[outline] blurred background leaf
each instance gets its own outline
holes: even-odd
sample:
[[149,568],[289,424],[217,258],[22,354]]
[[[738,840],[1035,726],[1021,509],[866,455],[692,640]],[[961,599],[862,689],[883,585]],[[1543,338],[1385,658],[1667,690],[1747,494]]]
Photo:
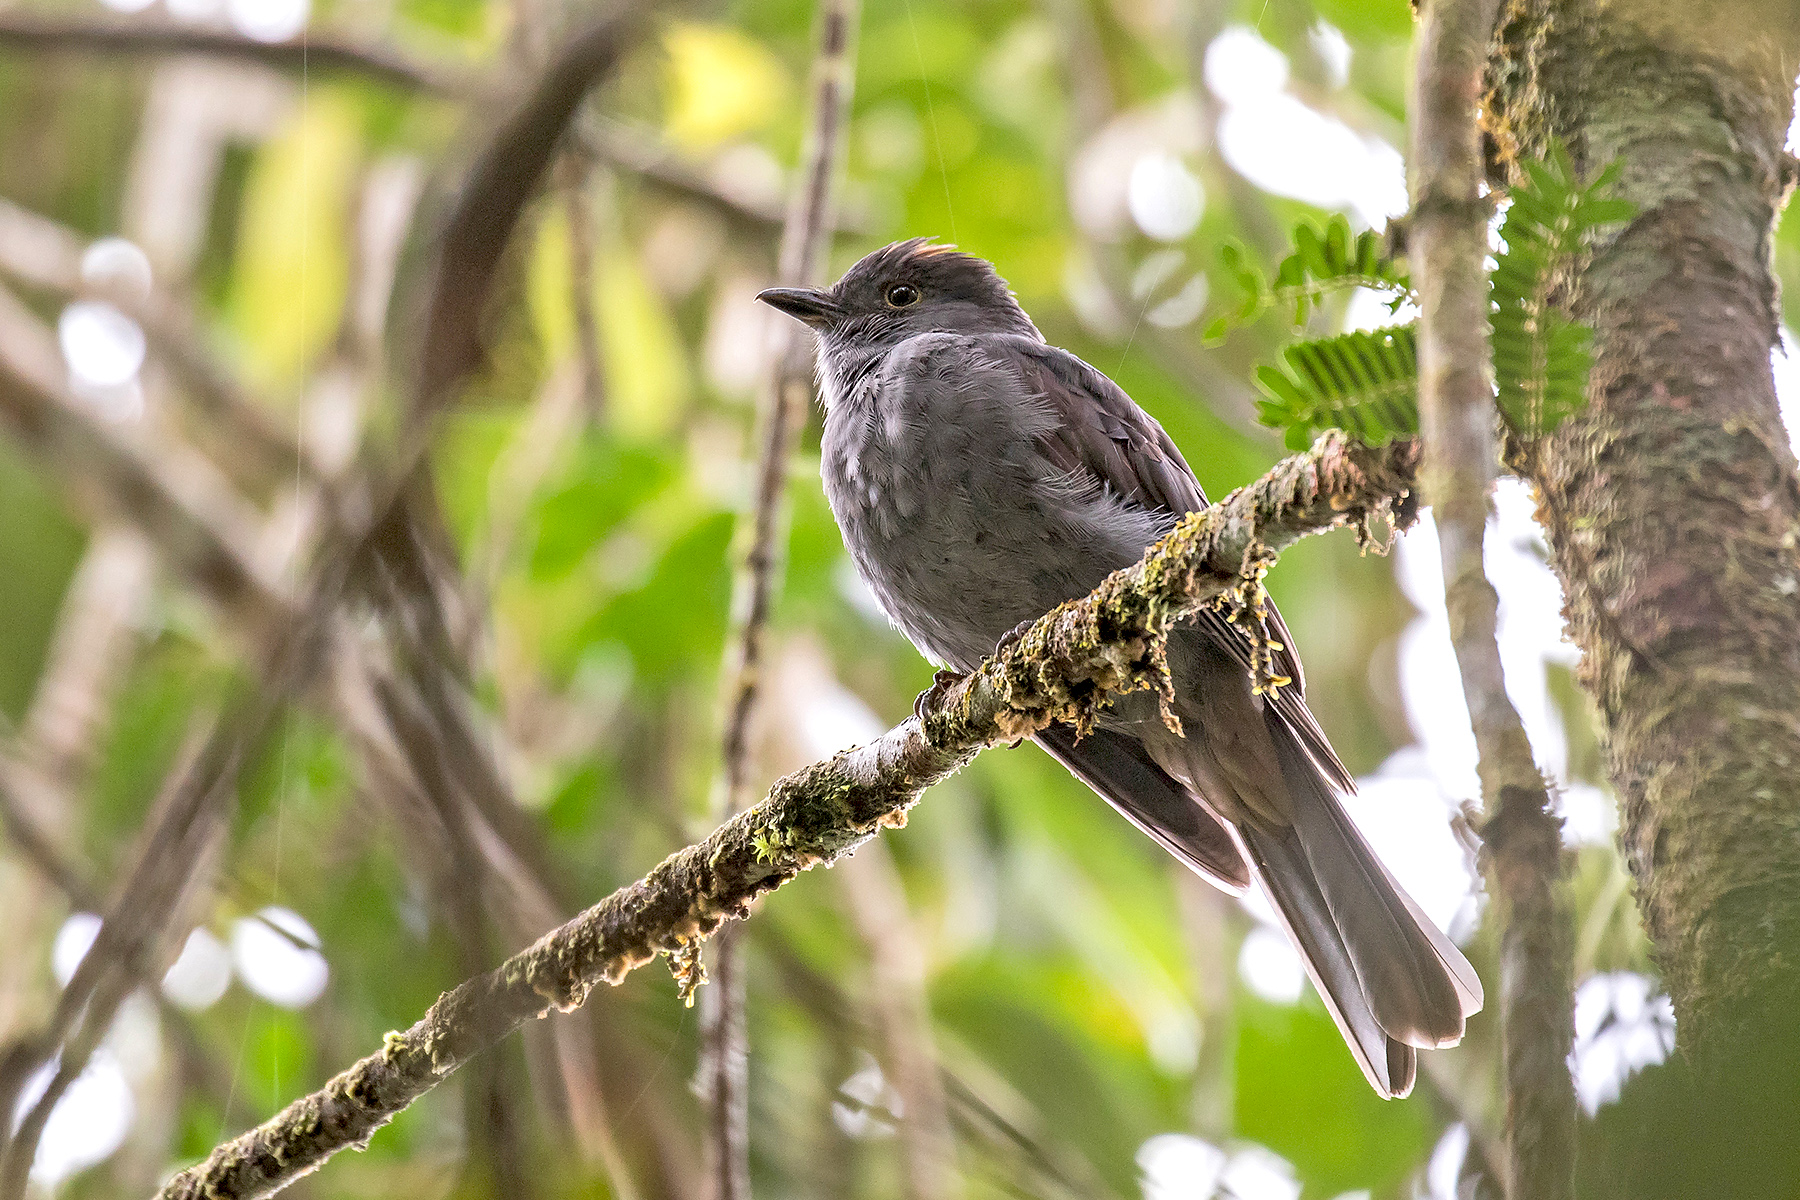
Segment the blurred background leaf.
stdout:
[[[488,319],[493,360],[435,435],[426,535],[456,666],[446,687],[473,740],[432,746],[459,798],[426,797],[342,699],[343,678],[299,698],[240,780],[231,835],[180,923],[226,946],[216,999],[117,1023],[104,1060],[130,1110],[111,1128],[73,1095],[46,1139],[35,1187],[69,1197],[144,1196],[171,1170],[369,1051],[447,988],[704,831],[735,519],[749,499],[750,400],[764,372],[775,239],[804,134],[813,6],[727,0],[671,8],[586,110],[575,203],[559,181],[525,212]],[[1374,230],[1401,212],[1409,5],[1318,0],[867,0],[862,19],[834,274],[887,240],[932,234],[994,261],[1048,337],[1110,374],[1165,425],[1215,498],[1277,460],[1279,436],[1256,425],[1252,364],[1275,359],[1293,313],[1265,313],[1209,348],[1202,331],[1242,307],[1220,246],[1272,279],[1298,220]],[[1375,1101],[1263,909],[1200,886],[1035,748],[985,755],[885,839],[919,957],[962,1197],[1444,1197],[1498,1129],[1492,1011],[1398,1103]],[[194,341],[278,433],[341,465],[391,439],[432,228],[474,136],[585,9],[541,0],[257,1],[38,2],[64,18],[208,22],[227,30],[281,18],[487,81],[475,100],[258,65],[0,54],[0,195],[87,240],[116,234],[141,247],[159,293],[192,317]],[[181,742],[252,662],[241,625],[164,568],[136,575],[124,616],[99,620],[75,580],[98,533],[65,481],[0,435],[0,730],[7,759],[47,765],[62,799],[30,814],[102,899],[124,868]],[[300,1186],[311,1197],[688,1197],[699,1194],[694,1022],[660,972],[639,972],[556,1029],[535,1030]],[[1494,945],[1454,822],[1476,787],[1428,522],[1383,559],[1338,536],[1296,547],[1269,580],[1308,665],[1308,698],[1363,789],[1355,811],[1389,862],[1493,982]],[[902,1194],[905,1145],[876,966],[836,880],[821,874],[771,897],[749,925],[753,1162],[759,1195],[853,1200]],[[1496,522],[1508,676],[1571,820],[1580,978],[1596,1023],[1576,1054],[1591,1112],[1662,1044],[1654,980],[1611,832],[1611,801],[1527,495],[1505,483]],[[932,673],[857,584],[817,484],[818,413],[803,437],[759,750],[762,781],[899,721]],[[299,579],[312,485],[289,474],[261,479],[155,345],[125,380],[80,391],[92,411],[165,457],[228,497],[271,580]],[[40,862],[0,841],[0,1038],[39,1029],[82,925]],[[275,905],[315,930],[328,978],[303,1005],[257,992],[259,943],[234,933]],[[429,696],[390,623],[352,607],[345,636]],[[1384,296],[1355,292],[1307,313],[1307,337],[1390,323]],[[53,331],[70,298],[17,277],[0,254],[0,276]],[[508,1153],[556,1166],[497,1193],[486,1183]],[[592,309],[600,395],[584,398],[582,308]],[[72,380],[120,347],[61,341]],[[1794,296],[1800,235],[1783,228],[1775,256]]]

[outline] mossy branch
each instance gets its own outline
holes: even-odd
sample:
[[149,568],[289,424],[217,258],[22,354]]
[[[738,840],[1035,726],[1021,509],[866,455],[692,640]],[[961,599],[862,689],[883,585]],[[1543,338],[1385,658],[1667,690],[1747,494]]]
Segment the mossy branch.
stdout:
[[1408,441],[1372,450],[1334,433],[1208,509],[1185,518],[1138,563],[1109,577],[1088,597],[1059,606],[968,677],[925,694],[919,712],[876,740],[778,780],[766,798],[512,958],[442,996],[410,1030],[388,1034],[381,1049],[169,1181],[158,1200],[267,1197],[347,1147],[364,1147],[374,1132],[469,1059],[530,1019],[579,1006],[598,983],[615,983],[659,954],[681,954],[728,919],[746,916],[752,901],[814,866],[829,865],[888,826],[898,826],[925,789],[954,773],[985,748],[1026,738],[1055,720],[1085,724],[1112,695],[1158,684],[1158,648],[1170,624],[1195,614],[1236,588],[1247,550],[1256,544],[1274,553],[1309,535],[1408,510],[1418,449]]

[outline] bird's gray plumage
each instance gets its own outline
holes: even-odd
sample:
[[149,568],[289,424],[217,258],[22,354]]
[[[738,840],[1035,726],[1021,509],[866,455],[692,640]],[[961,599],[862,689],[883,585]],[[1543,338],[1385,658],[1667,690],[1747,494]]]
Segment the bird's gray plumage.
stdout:
[[[822,461],[824,488],[858,571],[894,623],[930,658],[970,671],[1016,626],[1090,590],[1108,573],[1131,563],[1182,514],[1207,503],[1190,468],[1162,429],[1102,373],[1044,340],[989,263],[916,238],[866,256],[830,290],[772,289],[761,296],[819,332],[821,388],[826,408]],[[1453,1044],[1482,1000],[1479,981],[1463,958],[1392,880],[1343,811],[1338,795],[1355,786],[1304,702],[1302,672],[1285,628],[1271,607],[1269,637],[1280,646],[1274,668],[1294,681],[1269,697],[1253,694],[1248,673],[1250,644],[1214,613],[1172,634],[1168,651],[1184,737],[1171,732],[1146,693],[1119,698],[1087,738],[1059,725],[1037,740],[1065,766],[1188,865],[1232,891],[1262,881],[1371,1085],[1385,1095],[1406,1095],[1415,1071],[1414,1047]]]

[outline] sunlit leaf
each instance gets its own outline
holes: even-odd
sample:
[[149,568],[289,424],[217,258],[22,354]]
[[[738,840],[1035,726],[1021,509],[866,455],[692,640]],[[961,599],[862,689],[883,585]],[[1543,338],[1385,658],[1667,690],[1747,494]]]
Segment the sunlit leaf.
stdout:
[[348,284],[351,203],[359,152],[360,119],[353,105],[327,87],[313,90],[304,106],[297,106],[286,128],[261,150],[247,181],[237,239],[239,249],[230,305],[234,325],[244,344],[246,364],[257,380],[281,395],[337,336]]
[[668,103],[665,127],[670,139],[696,149],[709,149],[731,138],[765,127],[783,109],[792,85],[784,65],[759,41],[735,27],[683,21],[670,24],[663,39],[667,57]]

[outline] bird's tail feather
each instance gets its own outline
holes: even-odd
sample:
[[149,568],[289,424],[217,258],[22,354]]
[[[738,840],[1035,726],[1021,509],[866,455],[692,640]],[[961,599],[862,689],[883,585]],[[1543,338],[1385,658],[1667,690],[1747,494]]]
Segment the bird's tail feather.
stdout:
[[1465,1017],[1482,1007],[1480,981],[1464,958],[1394,881],[1343,810],[1336,794],[1276,714],[1268,719],[1290,800],[1292,824],[1278,833],[1246,822],[1239,830],[1251,861],[1305,959],[1308,970],[1370,1083],[1385,1095],[1404,1096],[1412,1087],[1416,1057],[1413,1048],[1455,1044],[1462,1036]]
[[1036,740],[1075,775],[1137,826],[1210,882],[1229,892],[1240,893],[1249,886],[1251,876],[1233,836],[1190,792],[1154,762],[1136,738],[1099,728],[1081,737],[1070,725],[1053,724],[1038,734]]

